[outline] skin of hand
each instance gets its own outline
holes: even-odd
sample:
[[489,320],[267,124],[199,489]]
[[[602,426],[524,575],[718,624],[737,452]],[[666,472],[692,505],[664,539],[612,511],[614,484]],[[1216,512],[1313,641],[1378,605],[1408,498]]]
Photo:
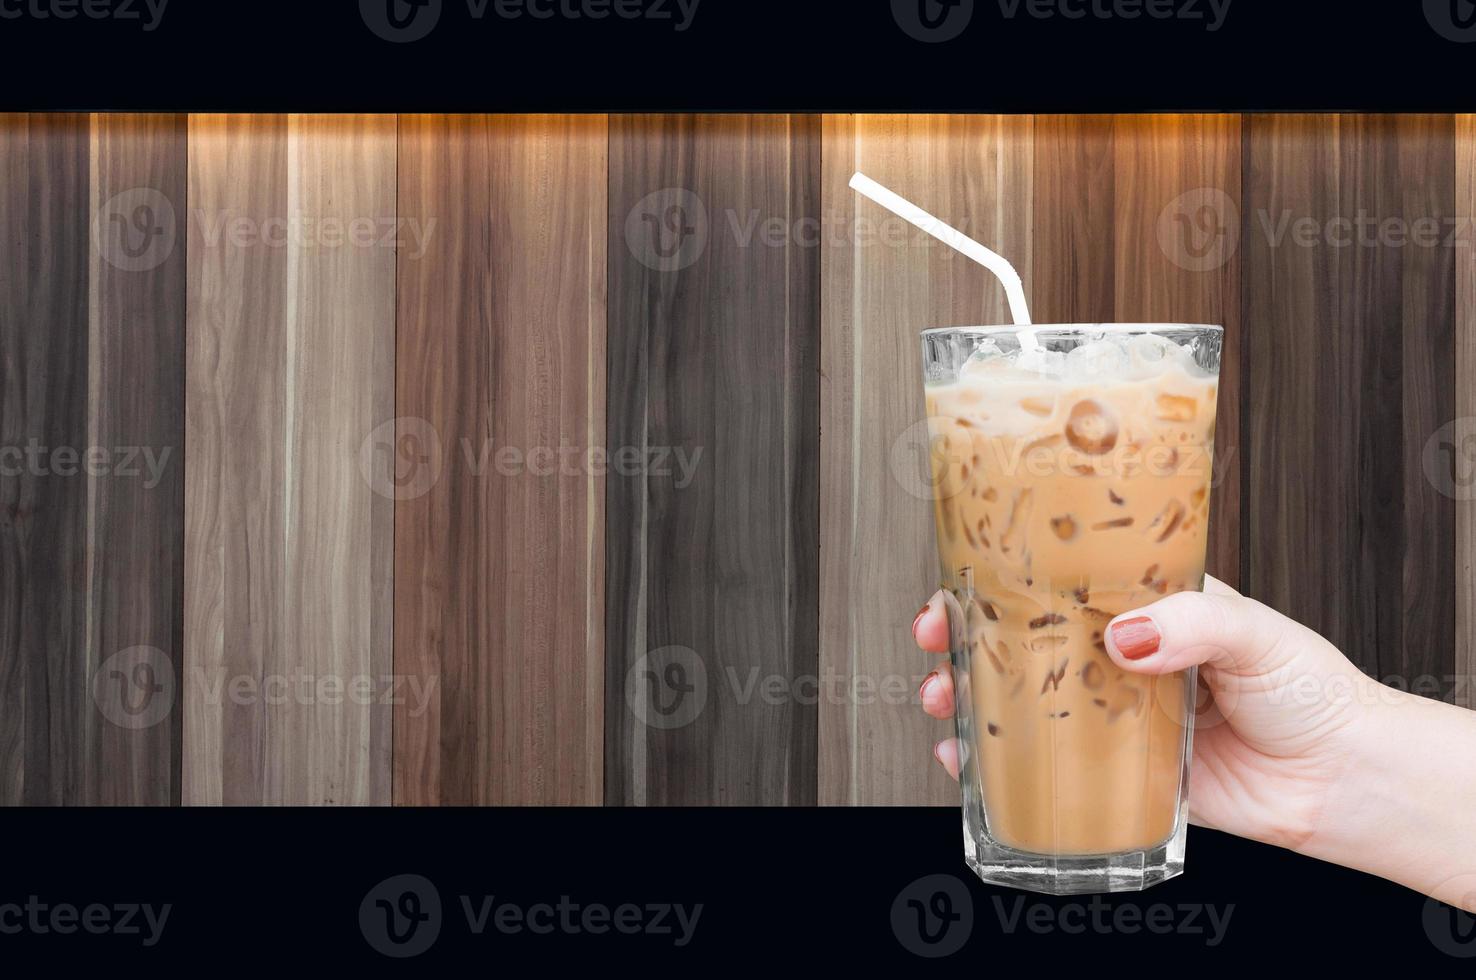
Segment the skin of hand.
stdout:
[[[1115,618],[1106,631],[1108,654],[1124,670],[1153,676],[1200,665],[1200,685],[1212,700],[1197,714],[1190,786],[1190,822],[1387,877],[1453,905],[1476,913],[1476,712],[1400,692],[1371,680],[1325,638],[1211,578],[1202,593],[1184,592]],[[916,616],[912,633],[925,652],[948,654],[949,626],[942,591]],[[920,691],[924,711],[937,719],[955,716],[953,670],[946,662],[924,681]],[[955,779],[958,774],[958,744],[952,737],[934,746],[934,756]]]

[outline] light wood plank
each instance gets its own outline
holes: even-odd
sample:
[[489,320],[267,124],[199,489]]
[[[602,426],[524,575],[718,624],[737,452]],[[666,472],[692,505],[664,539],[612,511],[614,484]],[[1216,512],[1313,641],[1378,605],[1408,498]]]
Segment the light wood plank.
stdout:
[[384,236],[395,220],[395,120],[391,117],[193,116],[190,123],[189,318],[187,424],[185,803],[380,804],[389,801],[389,672],[390,509],[360,468],[361,454],[377,428],[392,419],[394,316],[394,250]]
[[919,331],[933,326],[1008,323],[1004,292],[989,274],[866,201],[860,201],[846,184],[858,169],[1016,261],[1031,297],[1033,120],[1025,116],[825,116],[823,152],[825,215],[841,237],[827,236],[823,260],[821,503],[821,675],[828,680],[821,701],[820,801],[827,804],[958,804],[958,789],[931,757],[933,743],[952,734],[950,724],[929,719],[922,713],[916,689],[936,664],[915,648],[909,626],[940,574],[930,503],[925,491],[926,442]]

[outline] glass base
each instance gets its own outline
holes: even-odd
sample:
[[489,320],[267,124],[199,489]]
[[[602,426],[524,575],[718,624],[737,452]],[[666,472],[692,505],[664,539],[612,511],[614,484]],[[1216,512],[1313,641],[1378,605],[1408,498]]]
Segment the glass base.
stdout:
[[1182,874],[1184,869],[1184,836],[1182,831],[1156,848],[1105,855],[1066,856],[1033,854],[1014,850],[992,842],[981,841],[966,850],[969,867],[986,883],[1057,896],[1141,891]]

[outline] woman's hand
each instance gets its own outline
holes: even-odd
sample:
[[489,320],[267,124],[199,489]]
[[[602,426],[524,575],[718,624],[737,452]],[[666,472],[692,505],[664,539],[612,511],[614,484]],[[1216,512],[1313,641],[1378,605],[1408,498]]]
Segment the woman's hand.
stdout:
[[[1180,593],[1114,619],[1105,633],[1109,657],[1125,671],[1154,676],[1200,665],[1201,684],[1213,700],[1197,717],[1190,788],[1190,821],[1393,878],[1453,903],[1476,908],[1476,735],[1476,713],[1394,691],[1370,679],[1319,635],[1211,578],[1204,593]],[[947,654],[949,630],[942,592],[916,617],[912,633],[923,651]],[[954,716],[953,671],[945,663],[921,685],[923,709],[938,719]],[[959,754],[955,738],[935,745],[936,759],[957,779]],[[1431,763],[1432,755],[1444,758],[1444,768]]]

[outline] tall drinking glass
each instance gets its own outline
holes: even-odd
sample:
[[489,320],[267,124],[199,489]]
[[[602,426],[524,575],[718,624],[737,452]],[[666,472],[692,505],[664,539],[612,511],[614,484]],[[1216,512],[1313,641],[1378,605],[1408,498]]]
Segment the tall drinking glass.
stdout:
[[1107,656],[1103,634],[1111,618],[1181,590],[1203,587],[1222,330],[1219,326],[1104,324],[953,328],[925,331],[923,339],[937,534],[952,630],[966,858],[983,880],[1057,895],[1139,890],[1182,873],[1196,677],[1193,671],[1155,678],[1124,672]]

